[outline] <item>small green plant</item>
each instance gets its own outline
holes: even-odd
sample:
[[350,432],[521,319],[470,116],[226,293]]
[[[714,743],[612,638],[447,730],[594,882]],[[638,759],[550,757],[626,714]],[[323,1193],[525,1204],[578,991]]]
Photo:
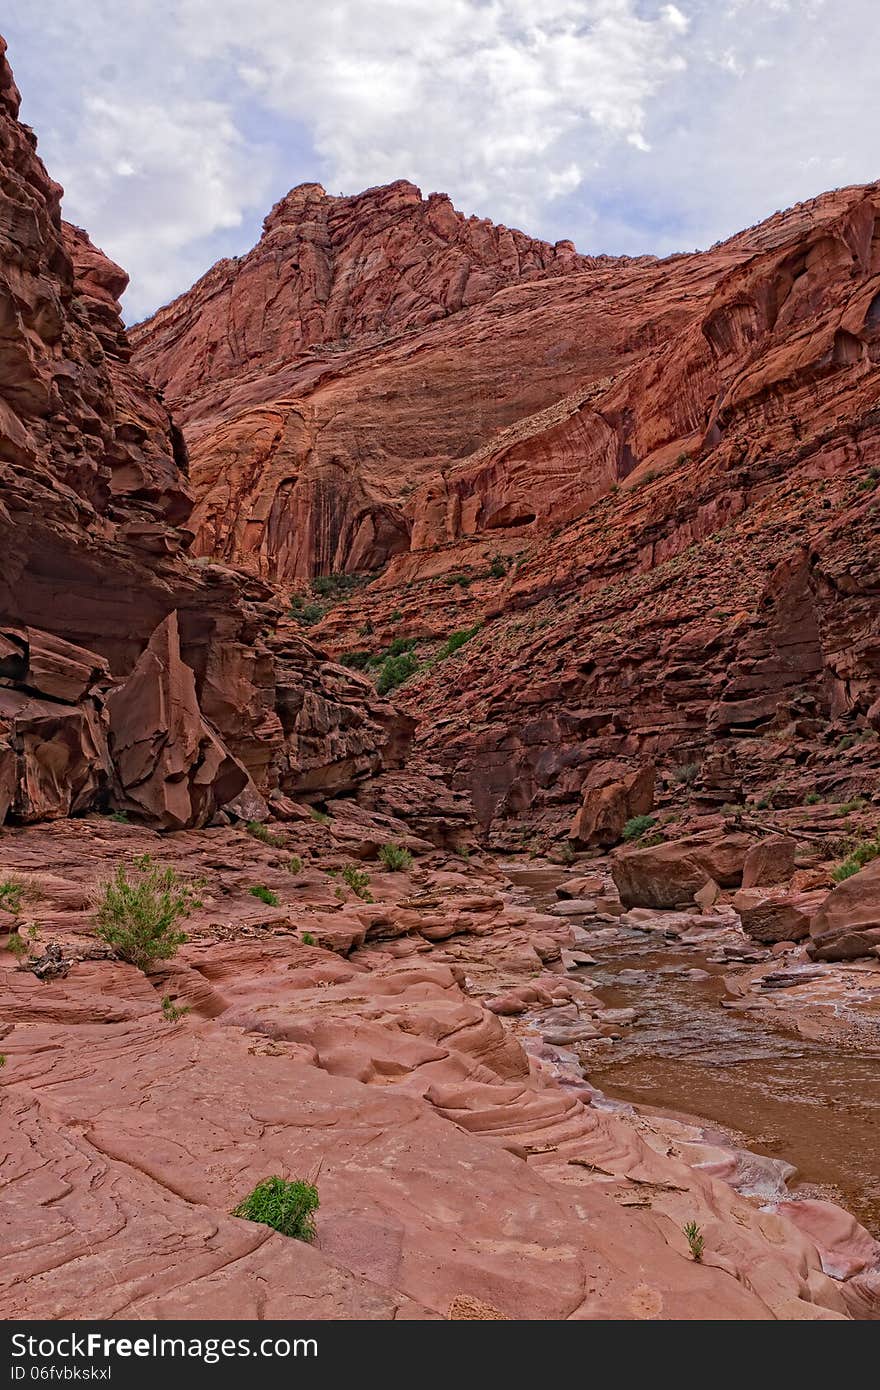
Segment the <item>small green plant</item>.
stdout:
[[656,825],[656,819],[649,815],[639,815],[628,820],[623,829],[623,839],[629,842],[638,840]]
[[316,938],[311,932],[305,931],[302,936],[302,943],[308,946],[312,946],[316,945]]
[[466,845],[460,845],[454,852],[458,857],[466,860],[470,860],[470,847]]
[[880,469],[875,467],[868,470],[868,472],[858,483],[859,490],[868,491],[874,490],[880,482]]
[[178,1021],[190,1012],[189,1006],[175,1006],[170,995],[165,994],[162,999],[161,1006],[163,1015],[166,1021],[173,1023]]
[[285,846],[284,837],[273,834],[265,824],[252,820],[247,823],[246,830],[249,835],[270,847],[281,848]]
[[704,1237],[698,1224],[694,1221],[689,1221],[683,1228],[693,1260],[698,1263],[702,1262],[704,1250]]
[[821,803],[822,797],[815,791],[808,794],[807,795],[804,800],[806,805],[815,805]]
[[321,811],[315,807],[309,807],[309,813],[312,819],[319,824],[324,825],[330,824],[331,818],[329,814]]
[[698,778],[700,768],[699,763],[694,762],[690,762],[678,766],[673,769],[671,775],[672,780],[676,783],[690,785]]
[[574,863],[576,857],[574,848],[569,840],[566,840],[560,851],[560,860],[564,865],[569,866]]
[[880,830],[872,838],[863,840],[852,848],[848,856],[830,872],[835,882],[841,882],[854,875],[869,862],[880,855]]
[[123,810],[115,810],[109,814],[109,819],[115,822],[125,824],[129,823],[129,816],[127,812]]
[[371,903],[374,899],[369,891],[370,875],[366,871],[360,870],[353,863],[344,867],[342,871],[342,878],[352,891],[360,898]]
[[841,737],[836,745],[835,751],[839,752],[847,750],[854,745],[855,740],[853,736],[849,734],[846,734]]
[[233,1216],[264,1224],[285,1236],[308,1242],[314,1239],[316,1232],[313,1213],[319,1208],[319,1195],[315,1184],[301,1180],[289,1181],[273,1175],[258,1183],[251,1194],[232,1211]]
[[4,1068],[7,1061],[7,1057],[5,1053],[0,1053],[0,1069]]
[[506,577],[507,572],[507,563],[501,555],[497,553],[491,557],[488,572],[489,577],[498,579]]
[[470,628],[457,630],[451,634],[445,643],[438,651],[435,660],[439,662],[444,660],[462,648],[480,629],[480,625],[478,624]]
[[119,958],[146,972],[154,962],[172,958],[188,936],[176,927],[200,904],[192,887],[182,882],[172,868],[163,868],[146,855],[136,859],[131,872],[122,864],[103,886],[95,902],[96,935],[114,950]]
[[382,846],[379,851],[379,859],[384,868],[390,871],[406,871],[412,866],[412,854],[405,848],[391,842]]
[[376,687],[378,695],[385,695],[405,683],[418,669],[418,662],[412,651],[407,651],[397,656],[388,656],[384,662],[380,671]]
[[250,894],[268,906],[277,906],[279,901],[277,894],[267,887],[263,885],[255,885],[249,889]]
[[846,815],[859,810],[863,809],[866,804],[865,799],[858,796],[846,802],[839,804],[836,810],[836,814],[841,815]]
[[22,880],[13,877],[0,881],[0,908],[14,914],[19,913],[26,886]]
[[361,670],[365,670],[372,664],[374,659],[372,654],[368,650],[359,649],[345,652],[340,656],[340,664],[350,669]]
[[288,871],[293,875],[298,875],[302,872],[303,864],[301,857],[297,855],[293,855],[289,860],[287,866]]
[[23,957],[28,954],[29,947],[24,939],[17,931],[10,934],[7,944],[7,949],[19,960]]

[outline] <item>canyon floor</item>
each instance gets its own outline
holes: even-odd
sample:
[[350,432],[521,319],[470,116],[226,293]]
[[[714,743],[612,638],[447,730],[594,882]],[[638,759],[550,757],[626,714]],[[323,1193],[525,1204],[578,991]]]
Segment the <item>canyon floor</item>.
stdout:
[[[407,872],[381,871],[374,850],[390,828],[339,801],[328,817],[272,827],[272,844],[232,826],[163,835],[102,816],[5,831],[0,842],[0,874],[24,884],[20,930],[28,955],[0,951],[1,1090],[12,1143],[4,1164],[1,1311],[6,1318],[224,1318],[831,1319],[873,1317],[880,1311],[880,1243],[818,1183],[797,1184],[797,1141],[756,1143],[649,1090],[650,1104],[628,1104],[601,1080],[657,1021],[649,1009],[616,1006],[591,979],[604,960],[647,950],[654,980],[720,971],[726,985],[709,1009],[759,1014],[763,1036],[811,1039],[840,1060],[840,1081],[880,1058],[880,961],[810,964],[801,947],[761,948],[744,935],[728,902],[673,912],[622,909],[602,854],[565,866],[538,859],[499,864],[478,851],[456,856],[421,844]],[[176,868],[201,894],[179,956],[148,974],[114,959],[92,930],[95,887],[117,866],[147,854]],[[320,1193],[317,1240],[309,1246],[229,1214],[267,1174],[314,1178]],[[878,1095],[868,1086],[821,1120],[832,1153],[859,1113],[853,1144],[877,1138]],[[702,1261],[692,1259],[683,1227],[694,1220],[706,1239]],[[800,1079],[804,1104],[821,1104],[821,1077]],[[880,1217],[877,1182],[863,1199],[862,1220]],[[352,862],[369,878],[354,891],[342,875]],[[277,906],[253,896],[253,887],[268,888]]]

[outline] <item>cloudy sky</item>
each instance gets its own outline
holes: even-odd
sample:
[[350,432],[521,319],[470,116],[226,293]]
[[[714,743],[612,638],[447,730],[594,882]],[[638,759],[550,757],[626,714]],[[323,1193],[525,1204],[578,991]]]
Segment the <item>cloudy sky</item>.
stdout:
[[394,0],[5,0],[2,24],[23,98],[23,118],[37,129],[43,159],[66,188],[65,213],[132,274],[124,309],[131,322],[186,288],[219,256],[242,253],[258,238],[263,213],[295,183],[316,180],[337,194],[406,176],[427,192],[445,190],[459,207],[553,240],[569,236],[582,252],[666,252],[706,245],[824,188],[880,177],[879,0]]

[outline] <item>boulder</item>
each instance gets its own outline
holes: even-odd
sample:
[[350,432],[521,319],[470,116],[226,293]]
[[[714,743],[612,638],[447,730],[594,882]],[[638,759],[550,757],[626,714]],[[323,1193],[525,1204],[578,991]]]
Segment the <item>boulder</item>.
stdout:
[[811,921],[826,896],[822,891],[796,894],[790,893],[779,887],[742,889],[733,899],[733,906],[740,916],[743,929],[753,940],[769,945],[784,941],[793,942],[802,940],[809,935]]
[[80,705],[64,705],[30,695],[27,691],[0,687],[0,738],[7,741],[0,745],[0,823],[9,813],[26,822],[63,817],[88,809],[106,785],[109,768],[104,722],[97,707],[89,700]]
[[125,684],[109,694],[110,747],[115,776],[114,805],[149,820],[167,830],[205,825],[216,811],[237,796],[248,785],[248,776],[203,717],[197,699],[194,672],[181,659],[177,615],[173,612],[160,624]]
[[711,876],[695,855],[690,841],[673,841],[648,847],[621,850],[612,861],[612,876],[624,908],[641,907],[659,909],[674,909],[690,905],[694,900],[695,894],[712,882]]
[[656,772],[653,763],[646,764],[619,775],[621,764],[603,763],[592,770],[585,784],[582,803],[573,820],[569,834],[571,840],[583,846],[599,846],[609,848],[620,842],[626,822],[633,817],[647,814],[653,807]]
[[880,858],[867,865],[856,874],[837,885],[825,899],[811,923],[808,951],[813,960],[845,960],[876,953],[876,948],[880,947]]
[[795,861],[796,841],[792,836],[779,835],[766,838],[753,845],[746,853],[742,874],[742,889],[767,886],[789,882],[795,871]]

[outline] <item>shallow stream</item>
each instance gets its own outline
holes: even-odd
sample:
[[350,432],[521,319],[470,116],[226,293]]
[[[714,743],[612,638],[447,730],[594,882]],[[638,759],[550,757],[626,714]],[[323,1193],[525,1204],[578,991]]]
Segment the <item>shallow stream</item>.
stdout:
[[[750,1150],[786,1160],[798,1170],[790,1189],[840,1202],[876,1235],[880,1235],[880,1057],[794,1036],[770,1025],[767,1012],[759,1016],[721,1006],[726,994],[722,977],[731,967],[710,962],[711,946],[658,942],[657,936],[627,931],[614,941],[591,943],[588,950],[598,963],[582,972],[608,1007],[637,1009],[638,1017],[621,1038],[593,1053],[582,1052],[589,1080],[609,1097],[700,1119],[730,1131]],[[561,871],[505,865],[503,869],[525,899],[543,910],[557,902],[555,890]],[[692,979],[686,972],[696,968],[709,974],[707,979]]]

